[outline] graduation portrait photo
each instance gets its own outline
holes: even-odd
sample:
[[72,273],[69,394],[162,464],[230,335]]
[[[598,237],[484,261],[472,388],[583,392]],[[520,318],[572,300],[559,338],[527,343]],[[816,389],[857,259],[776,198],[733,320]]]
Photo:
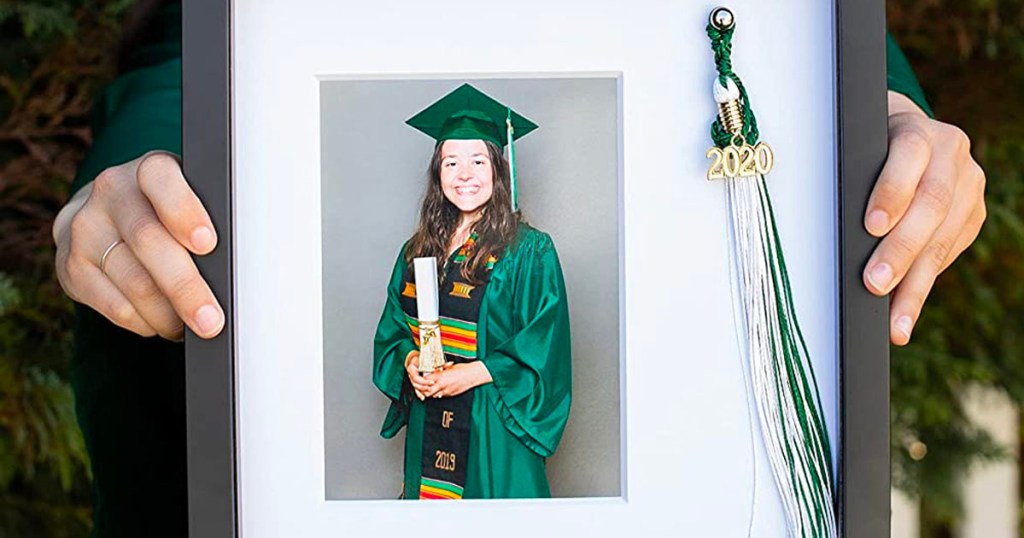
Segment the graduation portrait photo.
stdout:
[[615,75],[557,76],[504,78],[324,79],[321,85],[325,490],[327,499],[523,499],[557,497],[615,497],[621,493],[621,303],[619,105],[620,80]]

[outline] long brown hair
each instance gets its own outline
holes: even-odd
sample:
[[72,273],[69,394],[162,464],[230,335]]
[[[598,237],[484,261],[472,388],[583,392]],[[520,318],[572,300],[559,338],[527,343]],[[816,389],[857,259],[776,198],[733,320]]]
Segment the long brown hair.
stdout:
[[[476,283],[483,281],[490,256],[500,258],[507,247],[515,238],[522,214],[511,210],[511,193],[508,164],[497,145],[489,141],[485,141],[491,166],[493,180],[492,195],[482,208],[481,217],[472,227],[477,236],[469,258],[462,265],[461,274],[464,279]],[[441,154],[443,143],[438,143],[429,162],[427,174],[428,183],[421,208],[418,226],[408,243],[405,258],[408,264],[416,257],[435,257],[438,261],[440,274],[447,259],[451,240],[460,220],[460,210],[445,197],[440,184]]]

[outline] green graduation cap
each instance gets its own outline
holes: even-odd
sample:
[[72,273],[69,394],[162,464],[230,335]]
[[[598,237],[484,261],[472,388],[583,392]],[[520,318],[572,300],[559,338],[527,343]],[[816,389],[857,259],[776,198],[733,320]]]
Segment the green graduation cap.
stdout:
[[513,211],[518,211],[514,141],[537,129],[537,125],[466,82],[405,122],[436,140],[438,144],[450,139],[467,140],[479,139],[491,141],[500,147],[509,146],[510,177],[512,205]]

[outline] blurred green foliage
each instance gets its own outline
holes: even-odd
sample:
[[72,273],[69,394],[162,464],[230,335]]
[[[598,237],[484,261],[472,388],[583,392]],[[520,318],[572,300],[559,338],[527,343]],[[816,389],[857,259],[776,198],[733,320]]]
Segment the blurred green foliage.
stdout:
[[34,0],[14,2],[0,0],[0,477],[0,537],[83,537],[92,525],[88,458],[75,417],[73,395],[68,381],[73,315],[70,301],[62,293],[53,272],[54,249],[50,231],[53,218],[65,202],[76,167],[91,140],[88,124],[89,109],[97,89],[113,75],[120,16],[132,1]]
[[[987,172],[986,203],[989,216],[975,244],[939,278],[920,319],[910,345],[892,350],[892,428],[894,481],[899,488],[921,497],[924,536],[939,535],[954,527],[963,510],[957,488],[971,465],[995,458],[1011,457],[1018,448],[999,446],[967,420],[961,398],[966,386],[982,386],[1004,391],[1019,408],[1024,399],[1024,132],[1024,0],[889,0],[888,5],[889,28],[907,54],[940,120],[962,127],[972,139],[972,154]],[[927,455],[915,460],[908,449],[915,440],[927,445]]]

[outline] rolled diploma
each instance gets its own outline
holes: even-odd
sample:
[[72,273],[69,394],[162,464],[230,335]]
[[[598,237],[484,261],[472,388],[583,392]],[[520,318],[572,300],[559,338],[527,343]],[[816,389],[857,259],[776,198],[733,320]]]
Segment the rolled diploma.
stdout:
[[420,345],[419,370],[422,373],[427,373],[443,366],[445,361],[441,341],[439,322],[439,309],[437,269],[436,258],[432,257],[414,258],[414,275],[416,288],[417,316],[419,323]]

